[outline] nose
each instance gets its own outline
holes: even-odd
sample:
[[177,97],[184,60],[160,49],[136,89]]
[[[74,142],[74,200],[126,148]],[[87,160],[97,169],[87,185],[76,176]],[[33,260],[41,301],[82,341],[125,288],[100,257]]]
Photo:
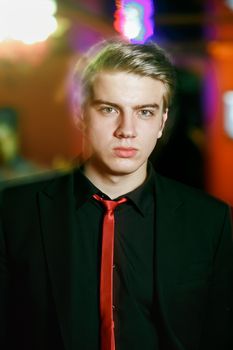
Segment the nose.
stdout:
[[115,131],[115,136],[118,138],[133,138],[137,136],[136,129],[135,121],[133,115],[130,113],[119,116],[120,117],[119,122]]

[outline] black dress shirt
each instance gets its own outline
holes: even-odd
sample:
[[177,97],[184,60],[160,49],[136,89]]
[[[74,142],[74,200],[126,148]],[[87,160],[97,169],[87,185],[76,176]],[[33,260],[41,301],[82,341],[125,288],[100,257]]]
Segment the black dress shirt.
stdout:
[[[143,349],[150,350],[159,350],[155,311],[154,250],[154,194],[155,190],[153,168],[149,167],[148,176],[145,182],[135,190],[124,195],[129,200],[115,209],[115,232],[113,278],[113,306],[115,326],[115,332],[116,350],[139,350]],[[94,350],[100,349],[99,329],[100,325],[99,312],[99,292],[102,222],[104,214],[104,206],[92,197],[96,192],[105,199],[111,199],[100,191],[78,170],[75,176],[75,188],[76,206],[78,254],[81,254],[84,266],[82,281],[84,293],[83,302],[87,304],[85,309],[86,313],[79,316],[82,321],[82,334],[88,334],[88,342],[87,349]]]

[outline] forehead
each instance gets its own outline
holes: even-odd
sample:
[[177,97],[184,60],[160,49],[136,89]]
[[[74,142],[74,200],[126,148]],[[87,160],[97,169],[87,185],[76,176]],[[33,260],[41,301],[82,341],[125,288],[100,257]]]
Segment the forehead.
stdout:
[[141,76],[136,74],[124,72],[114,72],[111,71],[107,72],[101,72],[96,75],[93,80],[92,85],[92,99],[98,99],[121,104],[146,104],[157,103],[158,105],[162,104],[165,92],[165,88],[164,84],[160,81],[156,79],[149,77]]

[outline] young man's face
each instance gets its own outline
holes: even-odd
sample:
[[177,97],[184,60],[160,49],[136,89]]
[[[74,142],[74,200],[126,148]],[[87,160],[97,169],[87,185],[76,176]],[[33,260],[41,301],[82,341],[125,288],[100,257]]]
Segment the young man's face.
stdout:
[[91,168],[104,176],[106,174],[119,176],[134,174],[145,174],[148,158],[156,144],[157,139],[161,137],[167,116],[167,111],[163,111],[163,97],[165,90],[163,83],[149,77],[143,77],[133,74],[122,72],[101,72],[96,77],[93,84],[93,94],[86,104],[83,110],[82,115],[84,135],[87,143],[91,150],[91,157],[88,163]]

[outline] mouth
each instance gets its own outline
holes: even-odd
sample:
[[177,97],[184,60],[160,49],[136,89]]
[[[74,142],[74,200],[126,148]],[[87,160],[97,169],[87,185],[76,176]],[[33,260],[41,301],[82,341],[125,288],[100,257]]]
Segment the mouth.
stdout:
[[117,147],[113,149],[115,155],[120,158],[131,158],[135,156],[138,150],[136,148],[128,147]]

